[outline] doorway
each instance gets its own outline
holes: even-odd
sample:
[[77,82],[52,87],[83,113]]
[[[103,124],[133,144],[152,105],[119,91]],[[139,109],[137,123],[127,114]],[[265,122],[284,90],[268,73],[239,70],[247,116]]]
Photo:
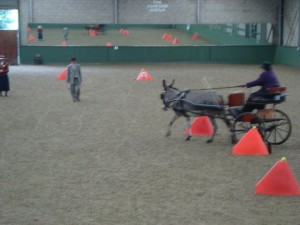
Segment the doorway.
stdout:
[[4,55],[9,63],[10,64],[18,64],[18,33],[19,27],[18,10],[16,9],[0,9],[0,55]]

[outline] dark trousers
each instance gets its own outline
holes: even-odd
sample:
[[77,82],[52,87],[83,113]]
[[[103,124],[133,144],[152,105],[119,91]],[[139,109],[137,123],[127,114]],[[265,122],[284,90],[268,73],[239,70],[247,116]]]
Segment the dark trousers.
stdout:
[[260,110],[265,108],[265,104],[261,103],[257,103],[254,99],[259,97],[264,98],[268,98],[270,97],[266,89],[261,89],[260,90],[251,94],[247,100],[245,105],[244,106],[242,111],[245,112],[250,112],[256,109]]
[[75,77],[73,84],[70,85],[70,89],[71,95],[73,100],[79,100],[80,94],[80,83],[78,79],[76,78]]

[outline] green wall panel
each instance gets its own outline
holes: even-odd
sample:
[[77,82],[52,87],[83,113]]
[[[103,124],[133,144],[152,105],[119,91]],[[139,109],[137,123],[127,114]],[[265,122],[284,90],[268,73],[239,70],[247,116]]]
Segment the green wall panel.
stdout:
[[300,66],[300,49],[295,47],[286,47],[280,46],[276,48],[275,59],[274,58],[275,63],[277,63],[289,65],[296,66]]
[[135,47],[125,46],[118,47],[90,46],[81,47],[75,46],[68,46],[64,47],[60,46],[39,46],[21,46],[21,63],[28,64],[34,63],[34,58],[37,53],[41,54],[42,57],[45,64],[51,64],[68,63],[71,57],[77,57],[79,62],[86,63],[128,63],[161,62],[203,62],[207,63],[211,62],[234,63],[259,63],[264,60],[272,60],[275,53],[275,46],[205,46],[201,47],[187,46],[182,46],[172,47],[166,46],[146,47],[139,46]]
[[86,63],[93,63],[100,62],[104,63],[108,62],[108,47],[92,47],[94,46],[89,47],[85,46],[86,47],[79,47],[73,46],[75,47],[67,46],[63,47],[59,46],[23,46],[20,48],[21,54],[21,58],[20,56],[21,63],[27,64],[31,64],[34,62],[34,58],[36,54],[40,54],[42,56],[44,64],[65,64],[69,62],[71,57],[77,57],[79,62]]
[[268,60],[273,61],[274,51],[275,53],[275,47],[273,46],[219,46],[211,48],[211,59],[213,62],[232,63],[260,63],[261,61]]

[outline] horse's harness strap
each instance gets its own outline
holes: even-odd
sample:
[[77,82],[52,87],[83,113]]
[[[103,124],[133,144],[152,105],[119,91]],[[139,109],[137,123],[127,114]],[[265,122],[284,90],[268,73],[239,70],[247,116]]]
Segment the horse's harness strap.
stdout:
[[182,104],[182,100],[190,90],[189,89],[183,90],[179,92],[178,97],[177,97],[172,101],[175,102],[176,106],[177,109],[181,110],[183,109]]

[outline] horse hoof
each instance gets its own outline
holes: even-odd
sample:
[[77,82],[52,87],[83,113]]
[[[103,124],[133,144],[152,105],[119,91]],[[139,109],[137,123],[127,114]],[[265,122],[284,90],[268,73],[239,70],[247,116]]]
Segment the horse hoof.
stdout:
[[185,141],[190,141],[191,137],[190,135],[186,137]]
[[207,143],[212,143],[214,141],[210,139],[205,142]]
[[232,137],[231,142],[233,144],[237,144],[238,141],[236,137]]
[[169,130],[165,135],[165,137],[169,137],[171,134],[171,132]]

